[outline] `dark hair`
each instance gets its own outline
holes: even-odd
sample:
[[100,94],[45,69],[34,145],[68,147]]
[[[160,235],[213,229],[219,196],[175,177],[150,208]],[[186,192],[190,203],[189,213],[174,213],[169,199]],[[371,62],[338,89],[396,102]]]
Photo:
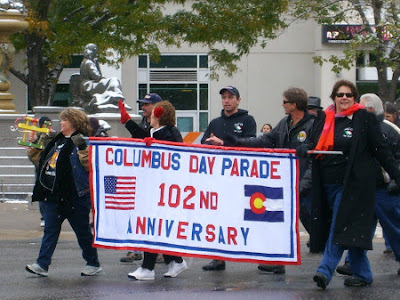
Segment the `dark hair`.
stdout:
[[387,113],[391,114],[395,114],[399,112],[398,111],[396,107],[393,103],[389,102],[386,102],[384,107],[384,111]]
[[283,96],[290,102],[296,104],[298,110],[302,111],[306,111],[307,109],[308,96],[306,92],[302,89],[293,87],[288,89],[283,92]]
[[273,129],[271,124],[267,123],[265,123],[261,128],[261,132],[262,132],[264,127],[266,126],[270,126],[269,127],[271,131]]
[[357,88],[353,82],[346,80],[339,80],[334,84],[330,97],[333,101],[335,99],[337,92],[340,87],[345,86],[350,88],[356,102],[359,102],[359,93]]
[[159,119],[159,123],[161,126],[165,125],[173,127],[176,123],[175,110],[174,106],[168,101],[166,100],[164,101],[158,102],[154,105],[154,109],[158,107],[162,107],[164,111],[160,117]]
[[39,120],[38,123],[39,127],[42,127],[46,121],[51,123],[51,122],[50,118],[46,116],[42,116]]

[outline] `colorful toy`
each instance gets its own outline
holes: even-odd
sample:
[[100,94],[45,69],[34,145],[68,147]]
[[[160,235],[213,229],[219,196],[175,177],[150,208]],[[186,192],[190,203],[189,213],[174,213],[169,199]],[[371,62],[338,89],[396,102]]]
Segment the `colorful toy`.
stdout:
[[[22,139],[18,141],[18,144],[23,146],[36,148],[37,149],[44,149],[43,140],[46,135],[50,133],[51,129],[51,121],[44,121],[42,128],[37,126],[39,119],[31,117],[25,116],[27,117],[19,118],[15,121],[17,129],[14,130],[19,130],[24,133]],[[25,121],[25,123],[21,122],[17,123],[21,119]],[[38,135],[37,139],[33,138]],[[34,142],[31,141],[34,140]]]

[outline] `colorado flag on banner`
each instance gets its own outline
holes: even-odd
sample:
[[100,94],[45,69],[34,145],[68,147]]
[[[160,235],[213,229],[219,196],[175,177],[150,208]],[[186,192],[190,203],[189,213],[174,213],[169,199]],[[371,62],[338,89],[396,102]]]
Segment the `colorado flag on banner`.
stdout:
[[244,193],[246,197],[250,197],[249,199],[250,209],[244,209],[244,220],[249,221],[274,222],[284,222],[284,216],[283,187],[270,187],[258,185],[244,185]]

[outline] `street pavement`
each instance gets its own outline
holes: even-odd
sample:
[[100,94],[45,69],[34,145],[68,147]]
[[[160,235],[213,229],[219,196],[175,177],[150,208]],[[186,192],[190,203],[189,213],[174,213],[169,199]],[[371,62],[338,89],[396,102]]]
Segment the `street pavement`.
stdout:
[[156,280],[149,282],[135,281],[128,278],[127,274],[137,268],[141,262],[129,263],[120,263],[118,259],[126,253],[125,251],[99,249],[99,256],[104,272],[94,277],[81,277],[80,272],[85,263],[75,237],[66,221],[49,270],[49,277],[45,278],[36,276],[25,271],[25,265],[34,262],[39,250],[43,228],[39,227],[39,211],[27,208],[29,203],[0,203],[0,300],[17,299],[157,299],[203,299],[365,299],[400,299],[400,277],[396,274],[400,266],[391,254],[383,254],[384,246],[382,238],[374,238],[374,250],[368,253],[374,274],[374,282],[370,287],[358,288],[348,288],[343,285],[344,277],[339,275],[334,276],[326,291],[317,288],[312,279],[313,275],[322,257],[322,254],[310,254],[306,245],[308,237],[300,227],[301,238],[302,266],[286,266],[286,274],[279,275],[268,274],[258,271],[256,264],[227,262],[226,271],[206,272],[200,268],[210,260],[191,258],[185,258],[190,268],[175,278],[163,278],[162,274],[167,270],[165,264],[156,264]]

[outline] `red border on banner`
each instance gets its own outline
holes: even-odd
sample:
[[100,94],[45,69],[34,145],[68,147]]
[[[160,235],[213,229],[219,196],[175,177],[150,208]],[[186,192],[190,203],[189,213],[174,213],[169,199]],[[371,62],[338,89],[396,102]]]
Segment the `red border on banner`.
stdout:
[[[115,250],[142,251],[153,253],[158,253],[175,256],[194,257],[208,259],[215,259],[234,262],[252,263],[276,265],[301,265],[302,262],[301,257],[299,225],[299,162],[297,159],[296,164],[296,212],[295,227],[297,242],[297,262],[270,261],[251,259],[245,259],[231,258],[223,256],[196,254],[189,254],[185,252],[181,252],[155,249],[142,247],[121,247],[98,245],[94,243],[96,231],[94,229],[93,240],[93,246],[97,248]],[[152,144],[162,144],[176,146],[184,146],[187,148],[200,148],[226,150],[254,152],[273,153],[283,153],[296,154],[296,149],[272,148],[261,148],[239,147],[232,147],[198,144],[193,144],[181,142],[174,142],[158,140],[151,138],[140,139],[136,138],[103,137],[90,137],[89,140],[98,141],[103,141],[137,142],[144,143],[148,146]],[[92,220],[94,225],[94,218],[95,214],[93,194],[92,166],[92,145],[89,149],[90,185],[92,212],[93,210]]]

